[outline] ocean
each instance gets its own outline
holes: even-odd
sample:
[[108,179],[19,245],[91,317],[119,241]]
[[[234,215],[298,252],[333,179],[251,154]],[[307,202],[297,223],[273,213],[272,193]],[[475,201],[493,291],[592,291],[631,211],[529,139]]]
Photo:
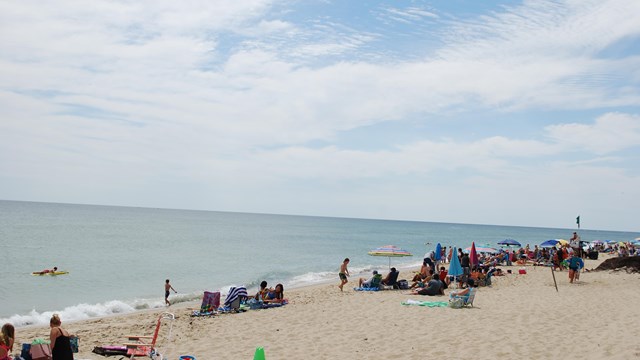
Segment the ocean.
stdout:
[[[51,314],[57,312],[65,322],[164,307],[164,283],[167,278],[179,294],[170,293],[171,302],[198,301],[205,290],[226,292],[230,286],[243,285],[253,291],[263,279],[271,286],[281,282],[286,289],[330,281],[338,282],[337,272],[344,258],[349,257],[352,282],[361,274],[365,277],[373,269],[388,271],[389,258],[368,256],[367,251],[390,243],[410,252],[415,256],[391,259],[391,265],[400,268],[419,265],[424,255],[438,244],[467,248],[471,243],[495,245],[498,241],[511,238],[532,246],[549,239],[570,237],[574,229],[564,229],[340,218],[161,209],[7,201],[0,201],[0,246],[2,257],[0,264],[0,323],[10,322],[17,326],[48,324]],[[628,241],[638,237],[640,233],[588,230],[578,230],[584,241],[603,240]],[[32,276],[31,272],[55,267],[70,274],[56,276]]]

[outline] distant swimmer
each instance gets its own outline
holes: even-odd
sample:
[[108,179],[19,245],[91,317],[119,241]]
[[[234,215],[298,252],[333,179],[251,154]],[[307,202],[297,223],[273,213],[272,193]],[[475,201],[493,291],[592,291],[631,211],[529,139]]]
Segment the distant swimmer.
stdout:
[[57,267],[53,267],[53,269],[45,269],[41,271],[37,272],[34,272],[34,274],[45,274],[54,273],[56,272],[58,268]]

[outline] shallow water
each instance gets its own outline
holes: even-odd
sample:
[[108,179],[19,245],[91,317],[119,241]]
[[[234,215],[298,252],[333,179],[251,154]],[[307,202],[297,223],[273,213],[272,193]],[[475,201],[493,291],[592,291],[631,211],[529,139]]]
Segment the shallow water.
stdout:
[[[0,264],[0,322],[11,322],[18,326],[47,323],[53,311],[58,312],[68,321],[163,306],[164,282],[168,277],[179,294],[170,297],[174,302],[200,299],[204,290],[225,291],[230,285],[244,285],[251,289],[265,279],[272,286],[279,282],[289,288],[337,278],[337,271],[344,257],[351,258],[350,269],[353,274],[388,269],[389,259],[367,256],[368,250],[391,243],[412,252],[413,257],[391,259],[391,264],[398,267],[419,264],[424,254],[434,249],[436,244],[468,247],[471,243],[495,245],[499,241],[509,237],[533,245],[548,239],[569,237],[573,230],[418,222],[198,211],[0,201],[0,235],[3,260]],[[640,236],[636,233],[580,230],[583,240],[607,239],[627,241]],[[53,276],[32,276],[30,272],[54,267],[69,271],[69,275]]]

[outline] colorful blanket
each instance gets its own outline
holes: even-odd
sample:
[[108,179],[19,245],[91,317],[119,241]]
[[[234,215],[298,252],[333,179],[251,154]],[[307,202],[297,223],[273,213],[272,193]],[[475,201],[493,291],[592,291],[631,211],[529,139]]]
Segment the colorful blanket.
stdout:
[[413,305],[431,307],[448,307],[448,302],[444,301],[421,301],[410,299],[406,301],[401,303],[403,305]]

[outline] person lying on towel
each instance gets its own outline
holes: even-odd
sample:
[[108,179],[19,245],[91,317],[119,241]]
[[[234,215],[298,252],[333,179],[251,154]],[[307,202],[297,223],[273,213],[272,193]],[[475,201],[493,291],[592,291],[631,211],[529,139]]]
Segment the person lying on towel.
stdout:
[[439,274],[433,274],[432,279],[428,281],[427,285],[425,287],[414,290],[409,294],[413,295],[426,295],[431,296],[440,295],[444,295],[444,285],[439,278]]

